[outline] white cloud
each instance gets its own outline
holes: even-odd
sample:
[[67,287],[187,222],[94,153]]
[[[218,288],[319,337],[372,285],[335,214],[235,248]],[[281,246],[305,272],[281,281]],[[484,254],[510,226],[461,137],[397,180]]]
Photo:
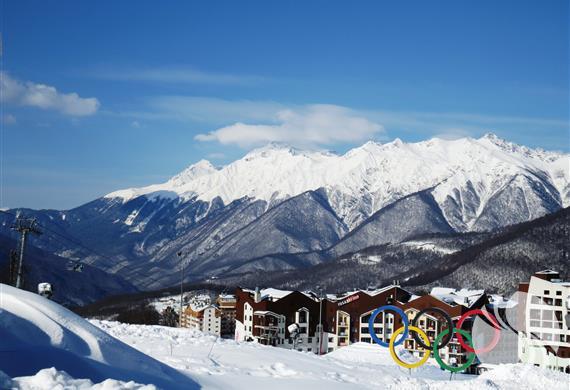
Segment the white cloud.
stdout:
[[264,77],[249,75],[238,75],[223,73],[204,71],[189,67],[160,67],[156,68],[130,69],[100,69],[90,73],[95,77],[108,80],[129,81],[137,81],[167,83],[203,84],[220,85],[240,85],[244,86],[251,85],[256,85],[268,80]]
[[376,109],[350,109],[342,106],[326,105],[296,105],[271,101],[241,100],[229,100],[217,98],[194,96],[178,96],[159,96],[146,99],[146,110],[122,113],[133,120],[160,121],[177,121],[194,127],[199,124],[215,130],[197,135],[196,139],[203,142],[210,141],[245,147],[255,146],[271,141],[283,142],[300,146],[328,146],[332,144],[346,142],[358,142],[372,138],[379,140],[387,139],[384,129],[388,132],[398,132],[405,138],[408,133],[413,139],[432,137],[455,138],[465,136],[478,136],[490,131],[505,134],[526,132],[529,136],[535,132],[537,128],[552,127],[568,127],[567,119],[507,116],[452,112],[433,112],[399,111]]
[[100,105],[99,101],[95,98],[83,98],[75,93],[59,93],[55,87],[31,82],[22,82],[13,78],[5,72],[0,72],[0,85],[2,92],[0,95],[0,101],[17,105],[35,107],[47,110],[54,110],[70,116],[86,116],[94,114],[98,109]]
[[134,121],[131,122],[131,127],[134,128],[141,128],[141,125],[139,121],[134,120]]
[[240,122],[215,130],[206,134],[199,134],[194,138],[199,141],[216,141],[222,144],[236,144],[242,147],[248,147],[273,141],[304,145],[328,145],[346,142],[357,142],[370,139],[383,132],[383,126],[358,115],[355,111],[341,106],[320,104],[306,106],[295,109],[289,109],[281,110],[275,113],[275,124],[248,124]]

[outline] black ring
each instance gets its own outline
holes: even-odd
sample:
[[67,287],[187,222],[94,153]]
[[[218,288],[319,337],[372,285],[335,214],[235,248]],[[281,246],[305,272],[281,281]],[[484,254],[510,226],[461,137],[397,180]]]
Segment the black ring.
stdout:
[[[411,322],[412,326],[416,327],[417,319],[427,312],[436,312],[442,315],[445,319],[448,325],[449,333],[442,340],[441,345],[438,345],[438,349],[445,347],[451,340],[453,333],[453,322],[450,316],[443,310],[439,308],[433,307],[428,307],[418,312],[414,317]],[[430,346],[427,346],[415,332],[411,332],[414,340],[421,346],[425,349],[432,351],[434,349]]]

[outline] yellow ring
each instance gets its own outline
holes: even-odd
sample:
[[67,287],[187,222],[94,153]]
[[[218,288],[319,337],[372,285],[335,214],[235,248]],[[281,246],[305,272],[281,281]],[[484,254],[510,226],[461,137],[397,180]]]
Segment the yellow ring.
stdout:
[[[403,367],[411,369],[416,368],[426,363],[430,356],[429,350],[426,350],[423,357],[417,362],[413,363],[407,363],[401,360],[397,355],[394,349],[394,343],[397,338],[397,336],[405,330],[405,327],[402,327],[396,330],[390,339],[389,346],[390,353],[394,361],[399,365]],[[414,331],[422,338],[424,342],[429,348],[430,342],[425,332],[421,329],[417,327],[413,326],[409,326],[409,332]]]

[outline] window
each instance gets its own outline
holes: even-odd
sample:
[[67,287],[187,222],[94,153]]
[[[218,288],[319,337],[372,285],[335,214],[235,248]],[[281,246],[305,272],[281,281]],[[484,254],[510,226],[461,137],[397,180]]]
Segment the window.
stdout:
[[543,303],[547,305],[552,306],[553,304],[553,299],[551,298],[545,298],[547,297],[543,298]]
[[542,318],[543,320],[552,321],[553,319],[553,311],[549,310],[543,310],[542,314]]
[[540,310],[536,309],[531,309],[530,312],[530,318],[533,319],[540,319]]
[[535,295],[531,296],[531,304],[541,304],[541,297],[539,296],[533,296]]
[[307,311],[305,310],[301,310],[298,312],[299,322],[302,323],[306,323],[307,321]]
[[312,343],[312,337],[308,337],[308,338],[307,342],[310,343]]
[[293,339],[289,338],[288,342],[289,344],[293,344]]
[[562,295],[562,291],[556,291],[556,295],[558,296]]
[[552,341],[553,339],[552,334],[548,333],[542,333],[542,340],[547,341]]
[[555,306],[562,306],[562,299],[556,299],[555,302]]
[[544,290],[544,295],[549,295],[549,290]]
[[368,334],[369,332],[369,328],[367,327],[361,327],[360,333],[363,334]]

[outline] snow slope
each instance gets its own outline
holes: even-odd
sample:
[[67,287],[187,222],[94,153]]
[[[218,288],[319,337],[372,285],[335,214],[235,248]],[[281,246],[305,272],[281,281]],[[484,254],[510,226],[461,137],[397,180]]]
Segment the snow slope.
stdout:
[[398,139],[386,144],[369,142],[342,155],[319,151],[301,151],[291,147],[272,144],[248,153],[245,157],[219,169],[214,168],[209,162],[203,160],[162,184],[116,191],[105,196],[109,198],[119,198],[126,201],[142,195],[155,196],[177,196],[186,200],[194,198],[210,202],[219,197],[225,204],[246,197],[271,203],[301,194],[306,191],[326,188],[332,208],[351,229],[379,209],[409,194],[435,187],[434,195],[439,205],[448,209],[448,222],[459,231],[472,230],[489,201],[500,194],[515,177],[519,177],[516,187],[521,189],[528,204],[529,220],[544,214],[553,205],[543,204],[545,200],[531,193],[540,187],[539,192],[546,192],[561,208],[570,205],[570,155],[520,146],[503,140],[490,133],[479,139],[465,138],[454,140],[433,139],[416,143],[405,143]]
[[36,374],[41,369],[54,367],[58,370],[62,370],[77,378],[86,378],[94,382],[100,382],[110,378],[123,381],[133,381],[144,384],[149,383],[168,389],[189,389],[198,388],[197,384],[189,377],[119,341],[63,307],[38,295],[5,285],[0,284],[0,370],[12,377],[28,376]]

